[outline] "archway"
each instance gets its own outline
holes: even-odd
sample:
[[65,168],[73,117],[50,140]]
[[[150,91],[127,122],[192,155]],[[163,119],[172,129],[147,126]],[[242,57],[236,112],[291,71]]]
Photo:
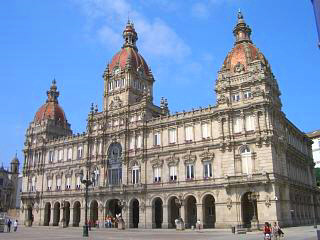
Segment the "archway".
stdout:
[[66,201],[65,200],[63,207],[63,217],[67,227],[68,225],[69,227],[70,217],[70,203]]
[[122,211],[121,212],[121,207],[119,205],[119,200],[117,199],[113,199],[109,200],[106,204],[106,206],[105,215],[108,216],[116,217],[116,215],[121,213]]
[[161,199],[162,198],[158,198],[154,199],[152,207],[152,214],[153,212],[152,221],[153,221],[152,224],[153,228],[162,228],[163,216],[163,203]]
[[258,216],[256,211],[257,207],[257,202],[250,199],[252,192],[247,192],[242,196],[241,203],[242,216],[242,220],[244,227],[250,228],[251,226],[251,221],[253,220],[254,216],[255,213],[257,218]]
[[204,228],[214,228],[215,226],[216,217],[215,210],[215,200],[213,196],[208,194],[209,195],[204,196],[203,201],[203,224]]
[[51,215],[51,205],[48,201],[45,205],[44,216],[44,226],[49,226]]
[[29,205],[28,204],[26,213],[27,215],[27,219],[31,224],[32,226],[34,219],[32,211],[33,211],[33,210],[31,205]]
[[79,227],[81,214],[81,206],[79,201],[76,201],[73,206],[73,226],[75,227]]
[[60,203],[58,202],[57,201],[54,205],[54,211],[53,222],[53,226],[57,226],[59,225],[60,217]]
[[133,199],[135,200],[132,200],[131,205],[131,219],[130,217],[131,222],[131,226],[134,228],[138,228],[139,220],[139,201],[137,199]]
[[96,222],[98,219],[98,204],[96,200],[93,200],[90,205],[90,219],[93,224],[94,227],[96,223]]
[[185,224],[187,228],[191,228],[191,226],[195,226],[196,225],[197,217],[197,211],[196,200],[194,196],[188,196],[185,201],[185,213],[186,215]]
[[168,212],[169,228],[175,228],[175,221],[179,216],[179,209],[176,204],[175,201],[176,198],[177,200],[177,197],[171,197],[168,201]]

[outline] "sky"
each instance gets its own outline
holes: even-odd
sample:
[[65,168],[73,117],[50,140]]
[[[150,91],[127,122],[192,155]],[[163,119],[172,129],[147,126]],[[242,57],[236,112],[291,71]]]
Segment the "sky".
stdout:
[[252,40],[268,59],[281,91],[282,108],[288,119],[304,132],[320,129],[320,110],[316,104],[320,86],[319,71],[320,50],[317,46],[317,32],[311,1],[273,0],[265,1],[255,0],[64,0],[9,0],[0,2],[0,81],[1,85],[0,104],[0,160],[7,168],[16,151],[22,167],[22,153],[26,130],[38,109],[47,99],[46,93],[54,77],[60,92],[59,103],[63,108],[74,133],[85,131],[87,117],[92,101],[101,109],[103,98],[103,84],[102,74],[107,64],[123,44],[122,32],[129,17],[134,23],[138,36],[137,47],[151,69],[155,78],[154,91],[154,103],[158,105],[162,96],[168,99],[170,111],[174,112],[216,104],[214,88],[215,80],[224,59],[233,46],[234,38],[232,31],[236,23],[238,8],[242,11],[246,22],[252,29]]

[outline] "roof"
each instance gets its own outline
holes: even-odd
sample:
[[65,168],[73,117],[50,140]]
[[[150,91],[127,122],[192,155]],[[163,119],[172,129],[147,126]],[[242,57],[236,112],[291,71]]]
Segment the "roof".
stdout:
[[308,133],[305,134],[310,138],[311,138],[311,139],[320,137],[320,130],[316,130]]

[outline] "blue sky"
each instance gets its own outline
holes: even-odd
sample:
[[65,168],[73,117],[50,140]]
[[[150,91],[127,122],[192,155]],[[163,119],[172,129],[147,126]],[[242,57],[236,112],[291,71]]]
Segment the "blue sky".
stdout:
[[59,101],[64,110],[74,132],[83,132],[86,128],[86,120],[91,102],[97,103],[100,111],[102,106],[103,86],[102,75],[106,65],[122,45],[122,31],[129,16],[135,24],[139,39],[137,43],[139,51],[152,69],[156,81],[154,87],[154,103],[159,104],[161,96],[168,98],[170,112],[186,110],[215,103],[214,85],[217,74],[227,53],[231,50],[234,40],[232,32],[236,22],[236,15],[239,7],[242,11],[246,21],[252,29],[252,38],[257,47],[265,54],[278,81],[282,95],[283,110],[291,121],[304,132],[320,128],[319,120],[320,110],[316,104],[320,86],[319,75],[319,63],[320,51],[317,47],[317,36],[314,16],[311,1],[273,0],[266,1],[256,0],[88,0],[11,0],[1,2],[0,13],[0,75],[1,83],[0,106],[0,159],[7,167],[16,150],[21,161],[25,132],[36,111],[46,101],[46,92],[49,88],[51,81],[55,76],[60,94]]

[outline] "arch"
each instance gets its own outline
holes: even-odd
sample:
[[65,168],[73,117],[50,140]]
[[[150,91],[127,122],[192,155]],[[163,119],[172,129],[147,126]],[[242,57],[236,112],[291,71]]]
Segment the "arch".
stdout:
[[188,195],[190,196],[187,196],[184,202],[185,204],[185,224],[187,228],[191,228],[191,226],[196,226],[197,218],[197,205],[196,197],[192,195]]
[[122,149],[121,144],[117,142],[114,142],[110,144],[110,145],[107,152],[107,158],[108,170],[107,174],[108,178],[108,184],[111,185],[117,185],[121,184],[122,180]]
[[203,227],[206,228],[214,228],[215,226],[216,219],[215,206],[215,199],[213,195],[211,194],[205,194],[202,199],[203,215]]
[[258,218],[257,207],[257,202],[253,200],[250,199],[250,194],[251,196],[252,192],[248,192],[244,193],[241,199],[241,203],[242,221],[244,227],[250,228],[251,226],[251,222],[256,219]]
[[175,201],[177,198],[178,200],[177,196],[173,195],[172,196],[168,198],[168,227],[170,228],[174,228],[176,227],[175,222],[176,219],[179,218],[180,214],[179,209],[176,204]]
[[26,217],[27,221],[29,221],[31,224],[32,225],[34,220],[33,213],[33,209],[31,205],[27,205]]
[[98,204],[97,200],[92,200],[90,204],[90,221],[94,224],[91,226],[96,226],[96,222],[98,219]]
[[247,153],[251,153],[251,150],[249,146],[247,145],[241,145],[243,146],[239,147],[239,153],[242,154]]
[[70,202],[66,201],[64,201],[63,204],[63,220],[64,220],[67,227],[69,226],[70,218]]
[[45,204],[44,215],[44,224],[42,225],[46,226],[49,226],[50,222],[51,214],[51,204],[52,203],[48,202]]
[[73,227],[79,227],[81,215],[81,205],[79,201],[75,201],[77,202],[74,202],[73,207]]
[[135,198],[133,198],[130,202],[130,210],[129,215],[130,227],[134,228],[138,228],[139,222],[139,201]]
[[152,227],[155,228],[162,228],[163,218],[163,202],[161,198],[159,197],[157,197],[152,200]]
[[109,199],[105,204],[105,216],[109,216],[116,217],[116,215],[122,213],[122,210],[120,206],[119,205],[119,199]]
[[53,222],[53,226],[58,226],[60,221],[60,202],[55,202],[54,207]]

